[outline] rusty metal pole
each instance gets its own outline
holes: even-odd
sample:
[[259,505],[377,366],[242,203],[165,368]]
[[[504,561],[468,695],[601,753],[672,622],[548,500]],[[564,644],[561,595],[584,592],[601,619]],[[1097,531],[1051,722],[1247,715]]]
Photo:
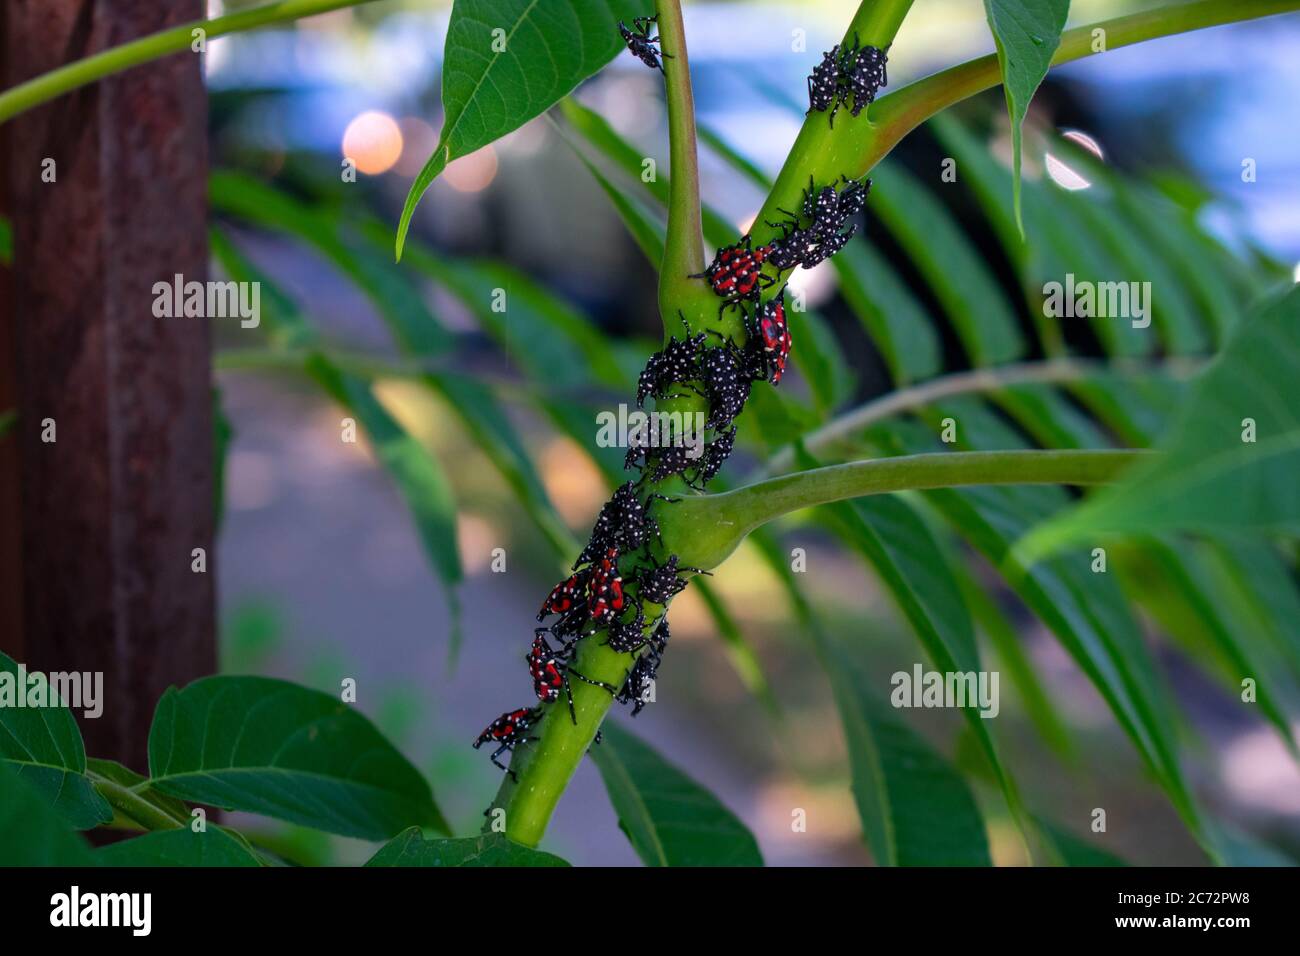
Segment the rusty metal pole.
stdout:
[[[215,670],[210,326],[204,318],[155,318],[153,285],[179,274],[186,280],[206,281],[206,102],[199,55],[187,53],[142,66],[71,94],[0,126],[5,208],[14,225],[14,255],[6,313],[15,369],[0,368],[0,376],[15,375],[19,421],[14,436],[21,500],[18,529],[0,524],[0,535],[21,534],[21,620],[0,621],[0,648],[19,647],[14,628],[22,627],[21,652],[32,669],[104,672],[104,716],[81,722],[88,752],[146,770],[147,733],[155,703],[164,689]],[[114,44],[204,16],[203,0],[4,0],[1,60],[5,87]],[[192,571],[194,549],[204,549],[206,573]],[[14,601],[0,601],[0,608],[15,619]]]

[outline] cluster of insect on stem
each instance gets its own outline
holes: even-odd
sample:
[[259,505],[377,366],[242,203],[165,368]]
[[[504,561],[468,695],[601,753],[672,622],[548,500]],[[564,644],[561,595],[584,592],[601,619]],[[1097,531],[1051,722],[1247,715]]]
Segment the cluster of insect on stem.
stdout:
[[[553,622],[537,628],[526,659],[537,705],[509,711],[492,722],[476,739],[474,747],[493,744],[492,762],[507,770],[498,758],[518,745],[538,739],[527,733],[541,717],[541,705],[565,700],[572,723],[577,723],[570,679],[577,679],[602,689],[622,703],[632,703],[634,716],[641,710],[670,635],[665,615],[667,603],[686,586],[681,573],[706,573],[700,569],[681,566],[675,554],[660,564],[651,553],[652,539],[658,539],[658,525],[650,511],[659,503],[678,500],[646,490],[651,472],[643,467],[641,478],[623,483],[600,510],[588,542],[577,559],[570,575],[551,589],[537,615],[539,623],[553,617]],[[617,652],[637,655],[620,687],[587,677],[573,667],[573,658],[580,643],[604,632],[604,642]],[[619,564],[632,557],[636,566],[627,587]],[[661,609],[653,622],[647,623],[647,604]]]
[[856,33],[851,47],[842,48],[838,43],[830,51],[826,51],[807,79],[809,102],[809,112],[828,112],[829,125],[833,128],[835,113],[852,98],[851,113],[855,118],[875,99],[880,89],[887,85],[887,54],[889,47],[861,46]]
[[[655,487],[674,476],[694,491],[704,491],[734,450],[738,419],[757,381],[780,385],[793,346],[786,315],[785,277],[796,267],[811,268],[843,248],[855,232],[871,183],[842,179],[818,187],[811,179],[796,210],[781,210],[786,219],[770,225],[780,236],[757,248],[749,235],[719,250],[704,271],[697,274],[720,299],[719,313],[739,309],[745,335],[741,342],[714,330],[694,331],[683,317],[684,337],[673,337],[649,359],[638,379],[636,401],[640,409],[649,397],[659,401],[693,395],[703,399],[708,410],[703,427],[709,436],[694,456],[684,443],[670,440],[651,447],[647,438],[634,436],[623,465],[639,474],[619,487],[600,510],[589,538],[567,577],[552,588],[539,610],[537,627],[526,660],[537,704],[503,713],[479,735],[473,746],[493,745],[492,762],[514,774],[498,760],[502,754],[537,738],[529,733],[543,715],[543,705],[564,701],[576,726],[571,679],[601,688],[637,715],[645,705],[670,639],[666,606],[688,584],[682,575],[709,572],[681,565],[678,555],[656,558],[659,529],[652,512],[680,500],[655,492]],[[855,116],[884,81],[884,52],[856,44],[852,49],[841,55],[838,45],[818,69],[831,63],[832,73],[810,77],[809,89],[832,110],[853,95]],[[634,655],[620,686],[593,679],[573,668],[578,647],[599,635],[614,652]],[[634,29],[618,26],[631,52],[647,66],[663,70],[658,38],[649,32],[655,18],[637,18]]]

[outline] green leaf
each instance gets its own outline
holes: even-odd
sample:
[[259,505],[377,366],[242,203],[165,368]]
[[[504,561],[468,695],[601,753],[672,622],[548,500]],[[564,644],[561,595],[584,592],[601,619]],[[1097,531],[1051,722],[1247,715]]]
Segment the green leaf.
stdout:
[[1221,544],[1213,546],[1212,554],[1226,573],[1232,586],[1247,606],[1250,619],[1255,623],[1242,628],[1249,634],[1258,631],[1267,636],[1295,674],[1300,676],[1300,629],[1295,625],[1300,619],[1300,595],[1292,571],[1271,545],[1256,542]]
[[1070,0],[985,0],[986,16],[995,40],[1011,126],[1014,170],[1013,193],[1016,218],[1023,234],[1020,203],[1021,155],[1021,128],[1032,97],[1049,69],[1068,16]]
[[211,826],[201,832],[194,832],[188,827],[155,832],[102,847],[94,852],[100,866],[136,868],[143,867],[257,867],[262,865],[244,844],[218,826]]
[[1171,598],[1184,606],[1200,631],[1222,658],[1226,686],[1238,702],[1243,679],[1253,679],[1257,686],[1256,704],[1261,713],[1275,728],[1288,748],[1299,758],[1288,719],[1282,710],[1274,686],[1274,676],[1252,650],[1253,641],[1239,633],[1217,598],[1214,583],[1197,551],[1158,539],[1143,541],[1143,551],[1157,563],[1173,584]]
[[425,779],[361,714],[332,696],[283,681],[265,678],[216,676],[198,680],[182,690],[170,688],[159,702],[149,736],[150,785],[176,797],[229,809],[257,813],[341,835],[383,840],[410,826],[424,825],[448,832]]
[[369,383],[335,372],[327,364],[316,362],[316,378],[354,415],[369,439],[378,461],[396,485],[411,512],[426,553],[432,558],[437,573],[446,586],[453,624],[451,647],[454,655],[459,643],[459,603],[454,588],[464,577],[457,544],[457,508],[450,482],[440,464],[424,445],[394,419],[375,396]]
[[233,428],[222,407],[220,389],[214,386],[212,390],[213,402],[214,437],[214,456],[213,461],[216,526],[220,528],[224,512],[225,488],[225,467],[228,448],[233,436]]
[[896,238],[947,313],[967,355],[975,365],[998,364],[1016,359],[1025,351],[1015,313],[981,253],[957,225],[944,205],[897,163],[885,161],[872,174],[874,183],[869,207]]
[[[989,146],[977,140],[960,122],[941,114],[927,125],[958,163],[963,182],[970,187],[1019,275],[1031,317],[1046,352],[1054,356],[1064,351],[1063,320],[1043,315],[1044,283],[1066,281],[1067,274],[1075,274],[1076,280],[1092,282],[1126,281],[1135,276],[1153,279],[1156,290],[1165,288],[1170,275],[1159,242],[1138,243],[1130,237],[1139,231],[1139,223],[1107,195],[1122,183],[1104,167],[1092,173],[1098,187],[1081,194],[1066,192],[1048,181],[1024,183],[1021,188],[1024,228],[1005,210],[1003,197],[1012,175],[992,157]],[[1154,326],[1134,329],[1131,320],[1097,316],[1087,321],[1108,355],[1141,356],[1150,354],[1157,346],[1156,330],[1185,348],[1199,340],[1185,297],[1178,291],[1154,297]],[[1058,140],[1055,151],[1064,153],[1071,144]],[[1083,151],[1066,152],[1070,157]]]
[[[86,761],[83,741],[72,712],[59,700],[57,692],[42,672],[29,672],[0,651],[0,763],[5,763],[45,798],[48,804],[78,829],[88,829],[110,821],[113,816],[111,808],[95,790],[85,775]],[[20,699],[26,702],[45,701],[41,706],[19,706]]]
[[1106,372],[1100,372],[1071,385],[1071,391],[1086,407],[1124,442],[1133,447],[1149,447],[1158,435],[1167,430],[1169,419],[1168,410],[1177,410],[1185,399],[1187,384],[1170,378],[1157,375],[1132,376]]
[[700,576],[692,580],[692,590],[705,604],[713,620],[718,636],[724,643],[729,661],[744,685],[773,716],[779,714],[779,705],[764,674],[758,658],[752,646],[715,589]]
[[[376,458],[393,481],[412,514],[425,551],[446,592],[453,621],[452,650],[456,648],[459,631],[456,625],[459,607],[454,589],[463,577],[456,536],[456,505],[450,482],[437,459],[387,412],[367,381],[340,369],[319,351],[320,335],[276,284],[249,261],[217,230],[209,238],[215,255],[232,279],[259,283],[265,297],[262,322],[271,338],[311,351],[303,370],[354,416],[374,447]],[[486,415],[490,404],[473,406]],[[467,406],[452,405],[465,413]]]
[[1040,832],[1064,865],[1072,867],[1122,867],[1128,865],[1124,860],[1095,844],[1096,836],[1081,837],[1056,824],[1038,817],[1037,821]]
[[501,475],[529,516],[553,546],[569,550],[571,536],[555,509],[520,437],[505,410],[497,402],[487,387],[473,377],[457,375],[445,375],[428,382],[459,417],[468,434]]
[[[407,265],[432,279],[461,302],[501,347],[509,359],[520,364],[534,378],[558,389],[590,388],[594,382],[622,389],[631,384],[620,368],[609,344],[589,319],[522,272],[502,263],[486,260],[452,258],[414,242],[407,248]],[[386,233],[378,222],[367,222],[366,233],[374,242],[386,241]],[[505,292],[505,312],[493,308],[497,289]]]
[[564,136],[565,140],[608,198],[639,248],[654,269],[658,270],[662,261],[666,242],[666,225],[656,218],[638,201],[615,185],[568,137]]
[[[1168,354],[1200,354],[1209,346],[1208,330],[1201,323],[1182,277],[1176,271],[1160,238],[1149,232],[1147,220],[1154,218],[1117,201],[1115,194],[1120,177],[1112,175],[1085,193],[1052,190],[1072,213],[1068,219],[1079,227],[1082,239],[1107,250],[1117,271],[1103,278],[1115,281],[1135,281],[1140,279],[1159,294],[1148,296],[1146,303],[1152,324],[1148,330],[1135,330],[1148,345],[1142,352],[1150,352],[1151,329],[1158,333]],[[1052,145],[1070,159],[1083,150],[1066,148],[1074,145],[1068,141],[1058,140]]]
[[814,630],[811,634],[817,642],[843,725],[849,755],[853,792],[867,841],[877,864],[891,866],[991,866],[985,827],[971,792],[962,778],[887,706],[864,690],[873,683],[840,648]]
[[0,413],[0,439],[4,438],[12,429],[17,420],[17,412],[11,409]]
[[[874,568],[917,635],[934,665],[943,673],[980,673],[981,667],[972,621],[958,584],[940,548],[930,531],[907,503],[892,495],[877,495],[823,508],[845,541],[861,553]],[[1015,785],[1001,762],[987,722],[975,701],[961,709],[1000,785],[1009,807],[1019,820],[1021,806]],[[805,453],[799,456],[801,468],[813,468],[821,465]]]
[[[1096,687],[1195,836],[1204,838],[1203,825],[1177,758],[1178,729],[1172,709],[1140,631],[1113,576],[1091,574],[1088,552],[1073,552],[1026,570],[1009,559],[1011,545],[1035,519],[1058,511],[1070,500],[1062,488],[1025,486],[932,491],[925,493],[954,528],[1008,577],[1009,585],[1052,631]],[[1018,447],[1024,442],[974,401],[953,401],[935,413],[956,419],[965,446],[982,449]],[[933,436],[922,438],[901,422],[887,431],[902,452],[933,451]]]
[[943,369],[943,358],[939,338],[930,315],[916,299],[897,273],[873,246],[864,241],[850,243],[830,261],[837,274],[842,295],[881,353],[896,386],[931,377]]
[[1280,849],[1262,842],[1233,828],[1221,825],[1217,828],[1216,843],[1223,856],[1225,866],[1236,867],[1294,867],[1298,862]]
[[604,724],[602,743],[592,748],[590,753],[600,772],[623,830],[646,866],[761,866],[763,862],[756,840],[742,822],[705,789],[666,761],[661,755],[626,730],[613,723]]
[[[1177,275],[1169,275],[1162,269],[1150,276],[1153,286],[1162,290],[1158,303],[1173,295],[1176,303],[1190,295],[1199,307],[1201,324],[1220,345],[1248,310],[1249,298],[1263,291],[1258,277],[1245,271],[1234,253],[1205,233],[1190,211],[1180,207],[1151,187],[1121,175],[1097,156],[1062,138],[1054,145],[1112,193],[1118,205],[1113,223],[1123,223],[1125,235],[1139,251],[1157,260],[1164,260]],[[1242,275],[1242,288],[1235,288],[1234,273]]]
[[[831,683],[848,745],[855,800],[867,839],[878,862],[915,865],[946,864],[989,865],[987,841],[975,802],[962,778],[879,701],[864,694],[869,683],[828,639],[824,628],[793,578],[787,555],[774,538],[760,529],[749,537],[785,586],[803,635],[809,638]],[[940,840],[953,841],[947,846],[930,842],[931,828]]]
[[47,795],[19,777],[5,761],[0,761],[0,867],[94,866],[96,862],[89,847],[69,826],[65,818],[52,809]]
[[[640,184],[659,206],[666,206],[670,195],[671,176],[657,169],[655,177],[643,177],[644,152],[623,138],[604,117],[580,103],[573,96],[561,101],[560,108],[568,123],[586,140],[589,145],[603,155],[632,180]],[[732,222],[705,203],[700,211],[705,241],[719,247],[734,241],[738,233]],[[657,260],[654,264],[657,270],[659,264]]]
[[375,245],[367,242],[363,230],[337,212],[323,211],[247,174],[219,169],[209,175],[209,199],[214,210],[238,218],[250,224],[288,234],[320,252],[344,276],[351,280],[367,297],[406,356],[429,357],[447,353],[453,339],[429,309],[424,298],[405,272],[388,260]]
[[396,836],[376,853],[364,866],[371,867],[565,867],[570,865],[558,856],[517,844],[501,834],[486,834],[469,838],[434,840],[424,839],[419,828],[413,827]]
[[1096,423],[1079,409],[1070,403],[1052,386],[1041,383],[1022,383],[1003,388],[991,396],[998,406],[1004,410],[1044,448],[1110,448],[1110,443]]
[[[1289,747],[1294,747],[1288,723],[1278,704],[1269,670],[1252,650],[1252,641],[1236,634],[1208,576],[1196,554],[1185,548],[1176,548],[1161,540],[1143,540],[1143,551],[1171,581],[1170,593],[1161,601],[1176,602],[1188,612],[1195,628],[1218,654],[1225,665],[1222,669],[1230,687],[1237,688],[1245,676],[1257,680],[1259,688],[1258,704],[1262,713],[1278,730]],[[1107,446],[1107,441],[1095,424],[1047,385],[1022,385],[1006,390],[998,396],[999,404],[1008,409],[1018,422],[1042,442],[1053,447],[1094,448]],[[1135,589],[1139,599],[1151,597],[1148,588]],[[1187,628],[1167,629],[1174,633]]]
[[564,4],[534,0],[456,0],[449,23],[443,58],[442,93],[444,120],[437,146],[408,191],[397,232],[396,255],[400,259],[412,214],[421,197],[448,163],[493,142],[541,114],[611,60],[624,47],[617,21],[652,13],[649,0],[570,0]]
[[[1039,525],[1017,547],[1018,559],[1029,563],[1072,543],[1104,534],[1137,535],[1184,531],[1236,537],[1274,533],[1300,534],[1300,484],[1294,478],[1300,470],[1300,411],[1293,400],[1294,370],[1300,363],[1300,292],[1299,288],[1246,323],[1218,360],[1199,377],[1169,438],[1163,444],[1165,454],[1141,466],[1117,486],[1102,489],[1076,508]],[[1243,441],[1243,421],[1255,421],[1255,442]]]
[[1027,714],[1047,744],[1062,758],[1072,762],[1077,759],[1076,749],[1065,722],[1048,692],[1044,687],[1034,666],[1021,642],[1022,638],[999,607],[995,598],[978,583],[968,568],[954,557],[949,562],[976,623],[993,648],[1004,672],[1008,674],[1019,692]]
[[[1136,271],[1120,257],[1108,237],[1132,227],[1114,224],[1108,218],[1113,212],[1103,212],[1092,195],[1068,192],[1050,183],[1042,183],[1035,189],[1025,191],[1034,195],[1032,214],[1034,238],[1043,237],[1051,248],[1054,268],[1042,278],[1064,286],[1072,272],[1077,287],[1080,282],[1093,282],[1100,302],[1105,283],[1124,283],[1153,277],[1149,271]],[[1144,328],[1135,326],[1133,317],[1096,315],[1086,320],[1108,354],[1126,357],[1140,357],[1152,354],[1158,346],[1155,323]],[[1042,313],[1044,300],[1041,294],[1031,303],[1037,321]],[[1079,320],[1055,318],[1057,325]],[[1160,327],[1165,326],[1164,312],[1159,317]],[[1163,304],[1166,300],[1162,294],[1155,301]]]
[[[1292,573],[1275,548],[1265,541],[1209,541],[1205,556],[1226,575],[1226,589],[1234,593],[1254,625],[1237,629],[1243,635],[1266,634],[1294,672],[1300,676],[1300,633],[1293,625],[1300,617],[1300,592],[1292,578]],[[1152,376],[1135,377],[1098,374],[1073,385],[1072,390],[1103,423],[1132,445],[1150,444],[1179,413],[1189,386],[1181,382]]]
[[799,325],[800,337],[800,349],[793,357],[796,365],[807,382],[817,409],[824,419],[849,397],[854,387],[854,377],[845,360],[842,347],[829,323],[820,313],[809,311],[796,312],[792,311]]

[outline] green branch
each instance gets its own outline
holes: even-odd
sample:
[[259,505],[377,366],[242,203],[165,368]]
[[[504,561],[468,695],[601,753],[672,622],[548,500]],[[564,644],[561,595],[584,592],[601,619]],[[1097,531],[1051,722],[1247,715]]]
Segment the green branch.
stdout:
[[[940,453],[848,463],[775,478],[722,494],[689,497],[657,512],[664,553],[676,553],[684,564],[709,570],[720,565],[752,530],[784,514],[821,504],[874,494],[952,486],[1039,483],[1087,485],[1111,480],[1125,467],[1147,453],[1138,451],[1080,451],[1070,450]],[[576,721],[571,719],[565,702],[548,705],[534,732],[538,740],[516,750],[510,765],[519,780],[506,776],[493,806],[506,808],[506,834],[515,841],[536,847],[558,802],[612,703],[608,692],[578,680],[572,682]],[[607,645],[590,640],[580,642],[573,667],[586,677],[621,687],[634,657],[612,651]],[[647,604],[646,618],[653,623],[660,609]]]
[[223,35],[250,30],[266,25],[296,20],[341,8],[360,5],[374,0],[281,0],[275,3],[206,20],[198,20],[113,47],[34,78],[0,94],[0,124],[32,108],[108,76],[171,54],[190,50],[194,39],[193,30],[202,29],[209,40]]
[[92,771],[88,771],[87,775],[91,780],[97,792],[106,799],[109,804],[124,817],[151,831],[181,828],[189,824],[189,819],[178,819],[164,809],[142,797],[131,789]]
[[871,495],[903,491],[978,485],[1039,484],[1088,485],[1108,482],[1148,452],[1136,450],[1013,450],[984,452],[942,452],[860,461],[828,466],[769,479],[724,493],[684,499],[658,519],[665,542],[671,540],[683,563],[709,570],[721,564],[751,531],[786,514],[819,505]]
[[[902,413],[926,407],[945,398],[967,394],[995,392],[1011,386],[1025,384],[1060,384],[1082,381],[1105,372],[1135,375],[1158,372],[1182,379],[1192,376],[1205,366],[1202,360],[1169,359],[1158,363],[1061,358],[969,370],[937,377],[916,385],[887,393],[843,412],[803,437],[801,442],[807,451],[815,454],[840,441],[861,433],[875,423]],[[788,446],[775,454],[761,469],[760,476],[779,475],[795,467],[795,451]]]
[[[1088,484],[1110,480],[1120,469],[1145,453],[1133,451],[1013,451],[916,456],[842,465],[766,481],[722,495],[690,497],[657,513],[664,551],[678,554],[683,563],[709,570],[722,562],[751,530],[779,515],[821,503],[876,493],[960,485],[1034,483]],[[566,706],[548,705],[534,732],[540,740],[516,751],[510,764],[519,780],[506,776],[494,805],[506,809],[506,834],[520,843],[537,845],[557,804],[612,703],[607,692],[577,680],[573,686],[576,720],[571,720]],[[859,118],[847,118],[833,131],[825,114],[809,116],[752,230],[757,243],[773,238],[764,220],[779,218],[777,208],[797,203],[809,178],[826,183],[844,175],[861,178],[911,128],[929,115],[897,107],[919,99],[911,86],[893,95],[895,106],[885,109],[886,96]],[[666,60],[674,165],[670,201],[669,242],[677,244],[676,251],[665,255],[660,290],[661,313],[669,323],[681,307],[693,329],[713,326],[716,302],[704,284],[685,282],[684,274],[698,270],[703,258],[690,251],[698,240],[699,221],[694,128],[682,128],[683,104],[689,109],[689,85],[676,3],[660,2],[660,30],[669,53],[683,52],[682,61]],[[864,0],[844,37],[883,48],[892,41],[913,0]],[[580,644],[573,666],[586,677],[621,686],[633,658],[589,640]],[[997,58],[991,57],[954,83],[953,101],[998,83]],[[1191,17],[1171,11],[1164,34],[1209,25],[1208,17],[1199,12]],[[685,398],[657,404],[657,410],[695,411],[702,400]],[[1064,38],[1058,60],[1080,55],[1076,30]],[[1245,3],[1252,11],[1225,18],[1247,20],[1282,4]],[[1110,46],[1134,41],[1122,26]],[[1141,28],[1152,35],[1161,35],[1156,18]],[[685,187],[674,186],[689,171]]]
[[[767,221],[781,221],[780,209],[796,209],[810,178],[820,184],[837,181],[842,174],[859,179],[870,167],[861,168],[861,157],[870,151],[869,146],[876,136],[875,111],[879,108],[873,104],[859,117],[851,117],[846,110],[836,115],[839,122],[833,128],[826,112],[813,112],[808,115],[756,219],[751,233],[757,245],[777,237],[777,230],[767,225]],[[855,39],[862,44],[884,49],[892,43],[914,0],[864,0],[845,32],[841,45],[852,44]]]
[[666,241],[660,270],[659,303],[666,330],[676,320],[676,311],[693,298],[705,298],[698,283],[686,277],[703,270],[705,263],[701,216],[701,207],[695,115],[685,32],[679,0],[656,0],[657,22],[663,58],[670,147],[670,174]]

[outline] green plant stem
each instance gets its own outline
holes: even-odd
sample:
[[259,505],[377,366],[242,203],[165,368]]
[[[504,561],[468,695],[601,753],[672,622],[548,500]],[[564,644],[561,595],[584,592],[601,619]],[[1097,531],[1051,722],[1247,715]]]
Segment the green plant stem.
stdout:
[[[1062,358],[969,370],[938,377],[922,383],[884,394],[840,414],[800,439],[805,448],[814,454],[837,442],[859,434],[872,425],[895,415],[927,406],[942,399],[965,394],[995,392],[1007,387],[1025,384],[1060,384],[1080,381],[1104,373],[1138,374],[1158,372],[1178,378],[1189,377],[1204,367],[1204,361],[1173,359],[1157,363]],[[788,446],[772,457],[754,477],[780,475],[795,466],[795,453]]]
[[1089,485],[1112,481],[1122,470],[1152,453],[1140,450],[1016,450],[981,452],[941,452],[859,461],[828,466],[768,479],[727,492],[685,499],[664,514],[659,523],[665,540],[671,540],[683,563],[711,570],[725,560],[751,531],[783,515],[819,505],[882,493],[977,485],[1040,484]]
[[[706,283],[688,276],[703,271],[705,265],[694,110],[686,41],[679,0],[656,0],[657,20],[664,65],[671,159],[666,240],[660,271],[659,304],[666,336],[680,333],[679,311],[693,332],[709,328],[743,336],[737,319],[732,326],[718,317],[718,300]],[[506,835],[525,845],[536,846],[575,769],[590,746],[613,700],[608,691],[574,678],[571,682],[575,707],[571,718],[566,700],[546,706],[532,733],[536,741],[515,750],[510,766],[513,773],[505,778],[493,806],[506,808]],[[618,653],[596,639],[580,642],[572,667],[586,678],[622,688],[635,655]],[[655,402],[657,412],[708,413],[707,401],[698,394]],[[674,494],[683,490],[678,478],[648,484],[643,493]],[[630,555],[620,568],[625,579],[631,581],[645,558]],[[649,633],[663,609],[646,601],[644,608]]]
[[686,299],[693,296],[699,283],[687,278],[690,274],[702,272],[705,264],[701,217],[701,207],[695,117],[686,38],[679,0],[656,0],[657,22],[663,56],[665,88],[668,116],[671,171],[668,204],[667,237],[660,271],[659,294],[660,309],[666,326]]
[[[753,529],[786,513],[819,504],[872,494],[961,485],[1046,483],[1087,485],[1107,481],[1146,452],[1065,450],[940,453],[849,463],[775,478],[726,493],[685,498],[658,514],[664,552],[678,553],[683,563],[709,570],[721,564]],[[536,847],[559,800],[613,701],[608,692],[576,679],[572,682],[576,720],[572,720],[564,702],[548,706],[535,731],[537,740],[517,749],[510,764],[519,781],[506,777],[493,805],[506,808],[506,834],[518,842]],[[621,687],[633,659],[593,640],[580,643],[573,667],[587,677]],[[646,610],[647,620],[654,621],[659,609],[651,604]]]
[[208,40],[224,35],[244,31],[271,24],[296,20],[342,8],[368,3],[374,0],[281,0],[264,6],[232,13],[217,18],[194,21],[140,38],[76,61],[20,84],[0,94],[0,124],[34,107],[113,74],[171,54],[191,50],[194,29],[203,29]]
[[179,820],[164,810],[138,795],[133,790],[92,771],[88,771],[87,775],[91,780],[95,788],[116,811],[150,831],[180,828],[188,824],[188,820]]
[[[1161,7],[1064,31],[1052,62],[1054,66],[1143,41],[1230,23],[1262,18],[1300,9],[1300,0],[1203,0]],[[877,130],[847,175],[864,176],[907,134],[935,114],[960,101],[999,84],[1001,77],[996,54],[990,54],[936,73],[880,98],[869,111]],[[1105,47],[1100,52],[1093,49],[1095,31],[1104,31]]]
[[[767,224],[784,218],[781,209],[797,209],[810,177],[819,185],[838,181],[841,175],[860,177],[861,158],[876,135],[873,104],[862,116],[852,117],[847,110],[838,111],[834,127],[826,112],[811,112],[805,120],[780,172],[755,220],[751,233],[756,244],[766,243],[778,235],[778,229]],[[914,0],[863,0],[845,33],[841,46],[857,42],[883,49],[892,43]]]
[[[775,479],[721,496],[690,497],[659,514],[664,550],[681,555],[682,562],[709,570],[725,559],[751,529],[780,514],[816,503],[873,493],[966,484],[1047,483],[1085,484],[1106,480],[1143,453],[1128,451],[1018,451],[920,456],[843,465]],[[556,805],[611,705],[610,695],[598,688],[574,681],[575,723],[564,706],[548,706],[536,730],[539,740],[517,750],[510,764],[519,781],[506,777],[494,805],[506,808],[506,834],[532,847],[539,842]],[[941,106],[918,118],[901,110],[911,124],[903,130],[898,118],[881,118],[883,99],[864,118],[846,119],[833,131],[824,113],[809,116],[756,221],[751,235],[760,244],[776,233],[765,221],[780,219],[778,209],[798,202],[810,176],[822,182],[865,175],[905,132]],[[714,327],[741,340],[737,319],[714,321],[716,304],[704,283],[685,281],[684,274],[699,270],[666,254],[660,288],[660,308],[667,327],[680,307],[693,330]],[[882,47],[893,41],[912,0],[864,0],[844,38]],[[633,659],[588,640],[578,650],[574,667],[590,678],[620,686]],[[700,228],[694,131],[677,129],[677,146],[689,141],[688,167],[678,168],[674,152],[673,183],[689,167],[695,200],[688,208],[692,244]],[[996,84],[999,77],[995,56],[970,74],[956,99]],[[661,16],[661,33],[670,52],[681,21],[674,2],[672,16]],[[1211,24],[1172,11],[1164,34]],[[694,411],[703,400],[686,398],[656,405],[657,410]],[[1058,58],[1084,54],[1076,48],[1078,30],[1068,34]],[[670,185],[669,242],[674,241],[674,194]],[[684,83],[686,62],[664,61],[670,74],[681,69]],[[674,124],[672,84],[669,80],[670,131]],[[1249,3],[1252,8],[1278,7],[1282,4]],[[1147,25],[1152,35],[1161,35],[1158,26]],[[689,85],[678,85],[678,93],[689,93]],[[1226,18],[1247,19],[1262,12]]]

